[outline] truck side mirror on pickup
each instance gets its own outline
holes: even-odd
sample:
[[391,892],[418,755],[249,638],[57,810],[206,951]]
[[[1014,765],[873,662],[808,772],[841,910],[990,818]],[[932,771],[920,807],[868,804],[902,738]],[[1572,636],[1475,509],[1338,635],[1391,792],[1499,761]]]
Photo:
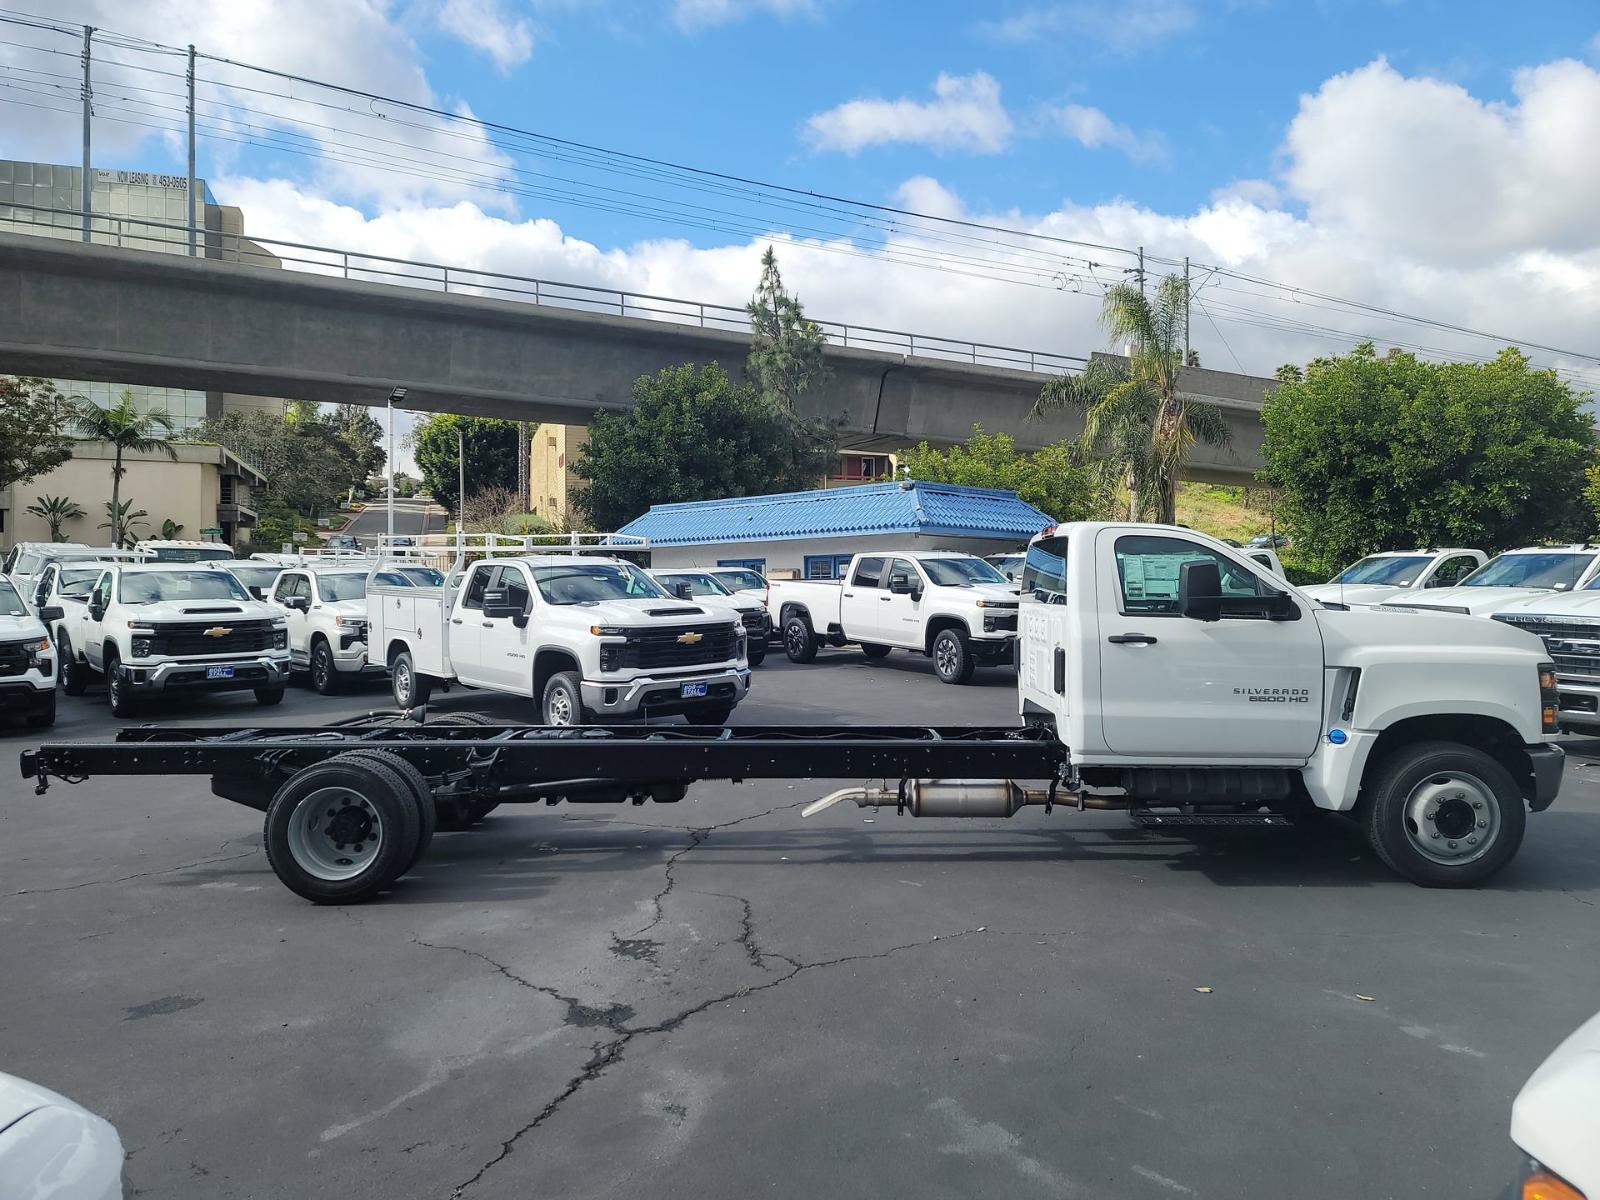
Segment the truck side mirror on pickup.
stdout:
[[61,606],[44,606],[39,609],[38,616],[41,622],[48,624],[62,620],[65,612]]
[[510,619],[517,628],[525,628],[528,623],[528,615],[524,607],[512,603],[507,592],[502,589],[484,593],[482,610],[485,620]]
[[1178,610],[1183,617],[1207,622],[1220,620],[1222,603],[1220,569],[1214,560],[1191,560],[1180,564],[1178,587]]
[[309,611],[309,597],[303,596],[295,595],[286,597],[281,602],[283,606],[287,609],[295,610],[305,612]]
[[678,582],[672,586],[672,592],[675,597],[681,600],[692,600],[694,597],[692,584],[688,582]]
[[97,597],[91,598],[88,604],[88,611],[91,618],[95,621],[101,621],[104,617],[106,610],[105,604]]
[[890,592],[896,594],[909,594],[914,600],[920,596],[920,589],[916,587],[909,577],[903,574],[891,575],[889,583]]

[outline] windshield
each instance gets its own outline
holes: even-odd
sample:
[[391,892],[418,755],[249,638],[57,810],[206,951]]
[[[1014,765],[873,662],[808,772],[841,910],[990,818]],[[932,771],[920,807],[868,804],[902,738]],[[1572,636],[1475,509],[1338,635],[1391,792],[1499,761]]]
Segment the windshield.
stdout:
[[87,595],[93,588],[101,573],[101,568],[95,567],[64,568],[60,570],[56,588],[60,595]]
[[568,605],[592,603],[620,599],[669,599],[668,594],[641,569],[627,563],[575,563],[532,568],[536,584],[544,600],[552,605]]
[[1353,584],[1389,584],[1403,586],[1413,583],[1432,560],[1431,556],[1420,555],[1416,556],[1369,556],[1351,565],[1332,579],[1330,583]]
[[204,571],[138,572],[123,574],[119,584],[119,598],[122,603],[133,605],[167,601],[216,600],[221,599],[247,601],[252,598],[242,584],[228,572],[215,570]]
[[970,586],[976,583],[1005,584],[1006,580],[993,566],[983,560],[974,558],[969,559],[951,558],[947,559],[920,559],[919,564],[935,585],[948,586]]
[[319,593],[324,601],[339,601],[363,599],[366,594],[367,576],[363,573],[319,574],[317,584]]
[[1027,550],[1022,578],[1022,590],[1024,594],[1030,594],[1036,599],[1047,602],[1063,602],[1066,594],[1065,562],[1068,540],[1064,535],[1041,539],[1031,544]]
[[0,616],[13,617],[27,616],[27,611],[14,587],[8,580],[0,579]]
[[1460,586],[1493,586],[1569,590],[1596,557],[1593,553],[1552,552],[1508,554],[1497,556],[1462,581]]
[[266,589],[274,583],[283,568],[275,566],[228,566],[227,571],[247,587]]
[[148,547],[155,562],[186,563],[205,562],[226,560],[234,557],[234,551],[230,548],[219,544],[215,549],[196,547]]
[[657,581],[670,591],[675,591],[680,584],[689,584],[691,596],[726,596],[732,593],[719,580],[705,573],[680,572],[660,575]]
[[766,586],[766,580],[756,571],[748,569],[731,569],[716,572],[716,577],[727,587],[734,590],[763,590]]

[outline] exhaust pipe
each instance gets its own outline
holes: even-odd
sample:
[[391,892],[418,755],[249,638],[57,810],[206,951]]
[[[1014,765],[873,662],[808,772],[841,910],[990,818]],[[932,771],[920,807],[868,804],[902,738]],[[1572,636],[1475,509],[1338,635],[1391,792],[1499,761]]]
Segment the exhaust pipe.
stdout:
[[850,787],[833,792],[802,808],[801,817],[810,817],[844,801],[852,801],[859,807],[902,806],[915,817],[1010,817],[1027,805],[1068,804],[1080,810],[1127,810],[1132,804],[1126,796],[1105,796],[1057,788],[1052,799],[1050,788],[1029,788],[1013,780],[951,779],[937,780],[909,779],[904,782],[904,798],[899,789],[884,787]]

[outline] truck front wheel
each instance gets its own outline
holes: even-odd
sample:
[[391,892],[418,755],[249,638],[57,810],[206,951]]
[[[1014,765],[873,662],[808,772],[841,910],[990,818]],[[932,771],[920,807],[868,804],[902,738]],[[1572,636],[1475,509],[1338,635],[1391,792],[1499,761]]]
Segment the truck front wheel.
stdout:
[[63,629],[58,636],[59,679],[62,690],[66,695],[76,697],[85,694],[87,667],[79,662],[69,637]]
[[105,660],[105,672],[109,705],[113,715],[120,718],[127,718],[135,715],[139,706],[131,684],[121,666],[120,661],[115,655],[107,653]]
[[966,684],[971,678],[976,667],[970,648],[957,629],[944,629],[935,636],[930,653],[938,676],[946,684]]
[[310,677],[314,690],[321,695],[331,695],[341,690],[341,683],[330,645],[326,639],[319,637],[312,643],[309,666]]
[[816,657],[818,650],[818,640],[808,621],[800,615],[791,615],[785,622],[783,628],[783,642],[787,657],[793,662],[802,664],[812,662]]
[[426,703],[431,692],[432,681],[416,671],[413,658],[409,650],[401,650],[391,665],[391,691],[397,707],[404,709],[416,708]]
[[1386,865],[1418,885],[1434,887],[1470,887],[1483,883],[1509,862],[1519,847],[1525,831],[1526,809],[1519,788],[1506,768],[1484,751],[1460,743],[1429,741],[1399,747],[1379,761],[1365,786],[1361,814],[1363,829],[1376,854]]
[[586,715],[583,708],[580,680],[576,672],[560,672],[551,676],[545,687],[542,699],[542,722],[548,726],[572,726],[586,724]]
[[871,660],[883,659],[890,653],[891,647],[887,645],[862,642],[860,648],[865,657]]

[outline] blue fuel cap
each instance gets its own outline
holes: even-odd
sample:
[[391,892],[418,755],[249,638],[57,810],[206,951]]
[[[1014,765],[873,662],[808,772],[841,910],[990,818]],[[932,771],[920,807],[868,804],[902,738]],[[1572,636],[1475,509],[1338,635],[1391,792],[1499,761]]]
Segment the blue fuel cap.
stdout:
[[1336,728],[1329,731],[1327,738],[1330,743],[1336,745],[1342,745],[1346,743],[1347,739],[1346,731]]

